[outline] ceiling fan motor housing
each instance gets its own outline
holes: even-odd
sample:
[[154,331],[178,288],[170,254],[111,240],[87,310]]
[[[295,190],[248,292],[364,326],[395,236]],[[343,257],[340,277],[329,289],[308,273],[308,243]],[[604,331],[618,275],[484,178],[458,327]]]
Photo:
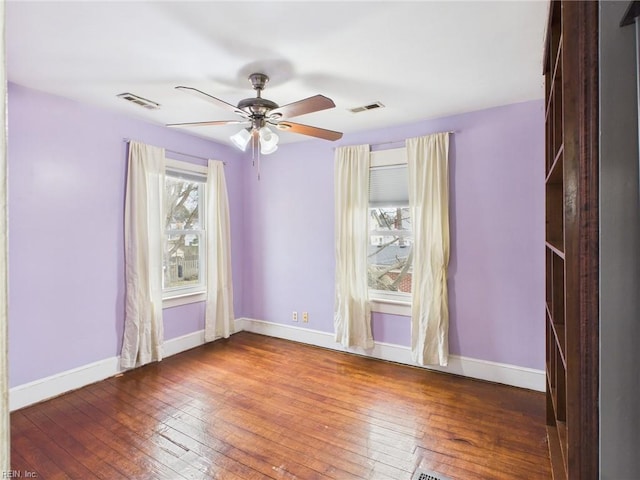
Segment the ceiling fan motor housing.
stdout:
[[278,104],[270,100],[259,97],[249,98],[241,100],[238,104],[238,109],[244,111],[250,115],[250,116],[263,117],[267,115],[269,111],[278,108]]
[[269,81],[269,77],[265,74],[261,73],[254,73],[247,77],[253,88],[257,93],[257,97],[243,99],[238,104],[238,109],[239,109],[249,114],[250,118],[257,124],[258,128],[264,123],[264,119],[268,116],[270,111],[279,108],[278,104],[270,100],[261,97],[261,92]]

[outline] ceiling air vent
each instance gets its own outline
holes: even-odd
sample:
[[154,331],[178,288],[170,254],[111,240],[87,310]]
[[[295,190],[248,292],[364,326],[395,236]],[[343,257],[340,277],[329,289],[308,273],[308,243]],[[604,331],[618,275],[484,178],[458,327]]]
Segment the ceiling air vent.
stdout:
[[127,92],[128,93],[122,93],[117,95],[117,97],[121,98],[128,101],[145,108],[150,110],[154,110],[160,108],[160,104]]
[[375,102],[370,104],[362,106],[349,109],[349,111],[353,113],[357,113],[365,111],[370,110],[381,108],[384,108],[384,105],[380,102]]

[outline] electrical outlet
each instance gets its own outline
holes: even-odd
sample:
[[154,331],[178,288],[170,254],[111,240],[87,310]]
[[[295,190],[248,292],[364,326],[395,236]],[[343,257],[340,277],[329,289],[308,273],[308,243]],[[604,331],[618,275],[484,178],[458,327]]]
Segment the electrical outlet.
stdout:
[[297,311],[293,311],[292,316],[292,321],[297,322],[298,320],[298,315]]
[[308,312],[303,312],[303,321],[304,323],[308,323],[309,319],[309,317]]

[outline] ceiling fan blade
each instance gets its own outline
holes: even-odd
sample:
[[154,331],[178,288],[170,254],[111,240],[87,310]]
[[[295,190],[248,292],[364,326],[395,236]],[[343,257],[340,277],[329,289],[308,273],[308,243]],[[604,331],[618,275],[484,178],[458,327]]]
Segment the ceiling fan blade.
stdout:
[[177,86],[175,89],[188,93],[211,103],[219,107],[233,112],[244,117],[248,117],[247,113],[239,109],[235,106],[224,101],[199,90],[191,87],[181,86]]
[[269,116],[276,115],[283,117],[290,118],[301,115],[328,109],[335,107],[335,103],[329,98],[322,95],[317,95],[288,104],[275,109],[269,112]]
[[285,121],[276,124],[277,128],[286,131],[306,135],[328,140],[334,141],[343,137],[343,133],[326,129]]
[[193,122],[179,123],[169,124],[165,125],[168,127],[189,126],[217,126],[222,125],[245,124],[250,124],[250,122],[243,120],[225,120],[221,121],[215,121]]

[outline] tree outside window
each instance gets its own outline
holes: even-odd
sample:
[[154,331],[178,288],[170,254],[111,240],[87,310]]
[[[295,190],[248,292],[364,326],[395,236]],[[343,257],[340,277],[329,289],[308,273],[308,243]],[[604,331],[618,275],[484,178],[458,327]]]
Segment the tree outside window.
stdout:
[[204,289],[204,241],[203,216],[204,182],[182,178],[168,171],[165,180],[165,239],[163,265],[163,288],[166,294],[180,294],[188,291]]

